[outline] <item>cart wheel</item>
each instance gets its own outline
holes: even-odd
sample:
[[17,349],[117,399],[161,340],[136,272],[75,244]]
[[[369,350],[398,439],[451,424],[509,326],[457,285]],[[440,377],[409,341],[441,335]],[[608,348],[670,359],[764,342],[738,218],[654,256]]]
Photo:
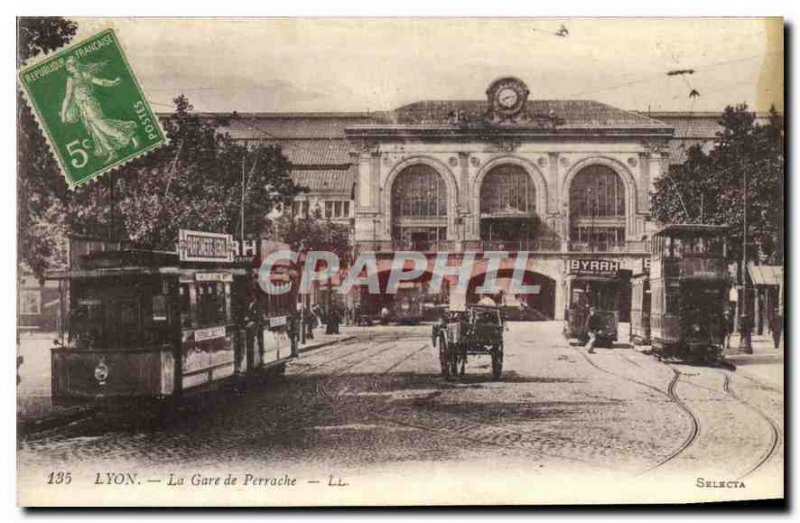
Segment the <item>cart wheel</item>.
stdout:
[[494,379],[500,379],[502,373],[503,359],[503,344],[501,343],[493,348],[492,353],[492,373]]
[[440,334],[438,343],[439,349],[439,356],[442,376],[446,378],[449,376],[449,369],[448,347],[446,337]]
[[459,353],[460,349],[457,345],[452,345],[450,349],[447,362],[448,366],[448,374],[453,377],[457,376],[459,371],[459,365],[460,357]]

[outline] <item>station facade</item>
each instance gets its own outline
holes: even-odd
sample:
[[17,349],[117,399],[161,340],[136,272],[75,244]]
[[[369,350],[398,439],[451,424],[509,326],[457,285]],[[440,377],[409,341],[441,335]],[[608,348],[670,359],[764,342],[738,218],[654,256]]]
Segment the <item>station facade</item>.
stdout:
[[235,140],[281,145],[293,166],[292,177],[310,190],[298,198],[294,211],[304,213],[315,207],[322,215],[350,225],[354,256],[366,251],[377,253],[382,271],[398,251],[425,252],[431,262],[444,251],[456,261],[466,253],[474,253],[486,268],[485,253],[501,251],[510,257],[501,265],[500,278],[505,277],[519,251],[528,253],[525,283],[537,288],[535,294],[510,298],[523,301],[546,318],[562,319],[568,298],[566,282],[572,267],[593,265],[570,260],[605,262],[636,272],[649,254],[649,237],[655,226],[650,218],[649,197],[654,183],[689,145],[713,139],[713,131],[691,134],[717,117],[662,113],[656,118],[588,100],[540,100],[530,96],[529,86],[516,77],[502,77],[490,83],[482,99],[467,101],[421,101],[382,113],[342,113],[239,115],[226,130]]

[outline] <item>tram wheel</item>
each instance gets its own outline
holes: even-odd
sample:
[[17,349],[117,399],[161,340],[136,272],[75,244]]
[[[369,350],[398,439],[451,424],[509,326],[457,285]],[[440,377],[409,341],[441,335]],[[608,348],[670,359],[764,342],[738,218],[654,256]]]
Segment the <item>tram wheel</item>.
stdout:
[[502,374],[503,360],[503,344],[501,343],[493,348],[492,353],[492,375],[495,380],[500,379]]

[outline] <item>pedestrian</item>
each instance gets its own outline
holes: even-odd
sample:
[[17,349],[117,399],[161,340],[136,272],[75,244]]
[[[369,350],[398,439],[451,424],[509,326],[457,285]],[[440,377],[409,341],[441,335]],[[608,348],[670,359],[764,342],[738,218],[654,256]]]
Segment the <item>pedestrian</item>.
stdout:
[[314,338],[313,334],[313,330],[315,326],[316,318],[312,310],[306,308],[304,316],[305,323],[304,327],[306,330],[306,339],[312,339]]
[[588,340],[585,346],[588,353],[595,353],[594,348],[597,337],[597,333],[602,329],[602,319],[597,315],[594,307],[589,307],[589,313],[586,320],[586,328],[588,336]]
[[783,320],[777,307],[772,310],[770,317],[770,329],[772,333],[774,348],[777,349],[779,348],[781,335],[782,331],[782,326]]
[[330,307],[326,319],[326,334],[339,334],[339,330],[340,316],[336,307]]
[[292,357],[298,357],[298,347],[300,330],[299,323],[300,321],[296,314],[294,314],[288,317],[287,326],[287,336],[289,337]]
[[723,324],[724,346],[726,350],[730,348],[730,342],[731,338],[734,328],[734,321],[733,314],[731,310],[730,306],[725,306],[723,317]]
[[389,311],[387,307],[383,306],[381,309],[380,313],[381,319],[381,323],[385,325],[388,323]]

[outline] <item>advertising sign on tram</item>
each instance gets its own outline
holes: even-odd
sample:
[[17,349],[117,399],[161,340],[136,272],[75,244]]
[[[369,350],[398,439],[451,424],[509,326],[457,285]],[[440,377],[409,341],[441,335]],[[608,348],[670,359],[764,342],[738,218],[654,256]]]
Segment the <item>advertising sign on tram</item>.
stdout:
[[232,235],[180,229],[178,247],[180,261],[187,262],[233,262],[233,239]]

